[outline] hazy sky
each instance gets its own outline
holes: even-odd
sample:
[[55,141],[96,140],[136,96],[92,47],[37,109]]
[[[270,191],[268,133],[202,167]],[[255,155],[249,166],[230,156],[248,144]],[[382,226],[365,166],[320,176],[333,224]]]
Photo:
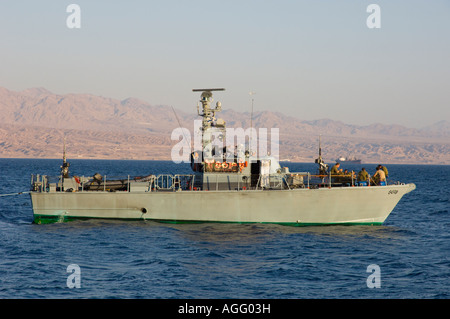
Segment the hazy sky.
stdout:
[[[249,91],[255,91],[255,110],[279,111],[305,120],[330,118],[351,124],[396,123],[411,127],[427,126],[441,120],[450,120],[450,0],[425,1],[399,0],[305,1],[295,0],[259,1],[255,0],[105,1],[100,0],[42,1],[0,0],[0,86],[17,91],[33,87],[44,87],[55,93],[87,93],[120,99],[135,97],[153,104],[170,105],[188,112],[195,112],[199,94],[191,92],[193,88],[223,87],[227,90],[216,95],[223,107],[243,111],[251,111]],[[66,22],[71,13],[66,12],[67,5],[77,3],[81,9],[81,28],[68,29]],[[370,4],[378,4],[381,9],[381,28],[369,29],[366,22],[371,13],[365,11]]]

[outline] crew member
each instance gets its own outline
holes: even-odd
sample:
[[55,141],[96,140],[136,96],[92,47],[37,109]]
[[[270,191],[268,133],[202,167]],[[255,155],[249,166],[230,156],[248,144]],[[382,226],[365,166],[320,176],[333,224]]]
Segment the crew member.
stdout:
[[369,177],[368,173],[365,168],[362,168],[360,172],[359,171],[358,176],[357,180],[359,181],[363,181],[361,182],[367,181]]
[[373,176],[373,180],[376,185],[380,185],[385,184],[386,180],[386,176],[384,171],[382,170],[381,165],[379,165],[376,172]]
[[338,176],[336,175],[341,175],[343,174],[342,169],[339,169],[340,165],[340,164],[338,161],[331,169],[330,173],[331,175],[331,182],[333,183],[337,183],[341,181],[341,178]]
[[330,175],[337,175],[339,174],[339,170],[340,164],[338,161],[331,169],[330,173],[332,174]]
[[380,168],[384,171],[386,179],[388,178],[388,171],[386,167],[385,166],[379,165]]

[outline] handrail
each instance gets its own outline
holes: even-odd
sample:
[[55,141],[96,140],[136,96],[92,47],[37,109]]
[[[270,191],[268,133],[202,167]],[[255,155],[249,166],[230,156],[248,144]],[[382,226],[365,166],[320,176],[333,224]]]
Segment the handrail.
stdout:
[[[240,191],[268,189],[274,190],[279,189],[292,190],[298,188],[308,188],[306,189],[341,187],[358,185],[353,174],[312,174],[308,172],[288,172],[290,173],[267,174],[257,174],[251,175],[218,173],[208,175],[205,180],[195,183],[195,174],[164,174],[133,177],[129,175],[123,178],[118,178],[104,175],[101,179],[96,180],[92,177],[78,176],[67,178],[61,176],[53,176],[33,174],[30,181],[32,186],[31,190],[36,192],[99,191],[105,192],[110,191],[133,192],[144,188],[140,186],[136,188],[136,183],[143,183],[137,185],[148,186],[147,191],[151,192],[156,191],[182,191],[235,190]],[[373,185],[369,177],[369,185]]]

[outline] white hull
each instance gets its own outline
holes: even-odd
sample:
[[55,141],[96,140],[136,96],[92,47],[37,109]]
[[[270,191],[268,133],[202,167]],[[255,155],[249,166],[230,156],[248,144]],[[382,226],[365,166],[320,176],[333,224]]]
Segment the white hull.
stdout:
[[380,224],[385,221],[403,195],[415,189],[415,184],[362,187],[350,187],[307,189],[274,190],[222,191],[125,192],[31,192],[35,223],[39,223],[51,220],[65,220],[75,218],[137,219],[177,222],[225,222],[248,223],[272,223],[302,225],[321,224]]

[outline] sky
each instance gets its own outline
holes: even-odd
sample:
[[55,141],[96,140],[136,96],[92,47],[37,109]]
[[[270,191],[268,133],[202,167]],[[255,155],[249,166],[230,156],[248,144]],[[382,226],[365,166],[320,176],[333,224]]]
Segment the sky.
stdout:
[[[226,91],[217,93],[214,99],[222,101],[222,108],[250,112],[252,96],[254,100],[254,111],[275,111],[304,120],[328,118],[349,124],[366,125],[374,123],[397,124],[417,128],[428,126],[442,120],[450,121],[450,0],[342,0],[279,0],[275,1],[253,0],[196,0],[132,1],[78,0],[62,1],[0,0],[0,86],[15,91],[36,87],[43,87],[57,94],[86,93],[123,100],[129,97],[141,99],[153,105],[169,105],[184,111],[195,113],[200,94],[191,92],[195,88],[224,87]],[[79,4],[79,28],[68,28],[67,19],[73,20],[73,11],[66,11],[69,4]],[[370,4],[377,4],[380,10],[378,20],[367,9]],[[367,19],[380,23],[378,28],[368,28]]]

